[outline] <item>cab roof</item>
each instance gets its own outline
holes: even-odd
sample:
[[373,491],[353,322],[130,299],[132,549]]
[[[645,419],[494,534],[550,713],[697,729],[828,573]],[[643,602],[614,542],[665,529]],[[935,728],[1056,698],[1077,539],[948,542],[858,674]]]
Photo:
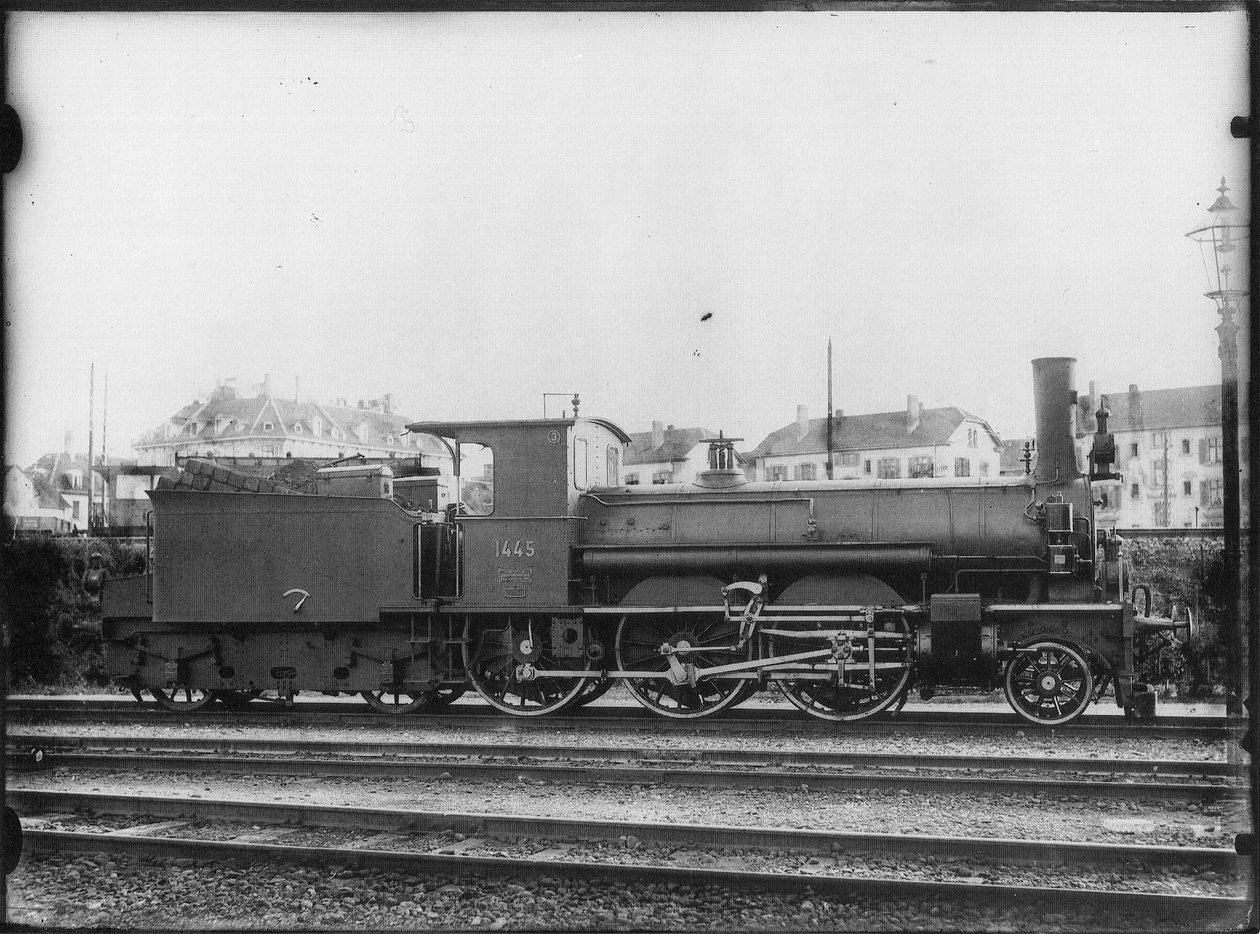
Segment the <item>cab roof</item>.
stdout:
[[486,430],[496,430],[516,428],[566,428],[578,422],[585,422],[600,426],[610,431],[624,444],[630,443],[631,439],[620,427],[608,420],[584,417],[577,419],[467,420],[463,421],[430,421],[409,423],[405,426],[407,431],[449,438],[459,441],[467,437],[473,437]]

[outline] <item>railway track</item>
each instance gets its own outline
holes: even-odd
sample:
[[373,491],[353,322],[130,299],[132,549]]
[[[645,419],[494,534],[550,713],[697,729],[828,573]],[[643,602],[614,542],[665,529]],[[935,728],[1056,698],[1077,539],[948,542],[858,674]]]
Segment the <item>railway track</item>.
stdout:
[[[424,758],[442,760],[579,760],[634,763],[663,767],[688,764],[754,768],[793,767],[819,769],[889,769],[927,771],[1043,772],[1144,777],[1187,776],[1244,778],[1244,767],[1217,760],[990,756],[880,753],[867,751],[813,751],[735,748],[704,748],[673,745],[576,745],[385,741],[355,740],[352,751],[356,756]],[[37,747],[47,752],[141,750],[167,753],[176,752],[327,756],[349,752],[342,740],[278,738],[49,734],[9,730],[8,740],[15,751]]]
[[[1164,717],[1135,723],[1115,714],[1087,714],[1069,724],[1055,727],[1034,726],[1011,712],[964,712],[948,710],[903,710],[894,718],[875,718],[837,723],[808,718],[792,708],[774,706],[737,708],[716,717],[697,720],[673,720],[657,716],[639,706],[594,705],[564,715],[524,718],[510,717],[478,702],[461,702],[442,710],[398,718],[398,725],[518,732],[568,730],[591,731],[641,729],[654,733],[723,732],[737,727],[740,731],[792,735],[878,734],[895,732],[940,733],[983,730],[998,735],[1023,733],[1046,738],[1068,735],[1104,735],[1116,738],[1149,737],[1224,740],[1233,737],[1237,728],[1229,726],[1223,717],[1203,716]],[[212,707],[182,713],[127,699],[107,702],[59,697],[9,700],[6,713],[11,723],[81,723],[138,724],[195,722],[201,724],[268,725],[300,723],[315,726],[348,726],[383,725],[395,721],[352,700],[332,702],[301,702],[290,707],[259,701],[234,710]]]
[[[189,754],[197,742],[178,741],[167,754],[152,755],[136,751],[46,752],[44,768],[87,771],[248,775],[255,776],[313,776],[370,780],[450,780],[478,781],[508,785],[521,781],[584,785],[613,784],[697,788],[761,788],[794,790],[804,785],[815,791],[905,791],[922,794],[1035,795],[1074,795],[1097,799],[1184,801],[1203,803],[1246,800],[1247,788],[1218,782],[1197,782],[1068,780],[1061,777],[998,777],[910,772],[914,758],[906,758],[902,767],[884,772],[864,767],[861,771],[787,770],[766,767],[743,769],[619,762],[612,764],[567,764],[540,762],[536,756],[499,755],[512,761],[460,761],[452,758],[427,761],[365,756],[264,756],[252,754],[217,755],[207,751]],[[203,751],[225,745],[214,741],[202,744]],[[991,768],[1003,768],[1004,760],[992,759]]]
[[[895,897],[931,902],[1002,903],[1062,912],[1064,907],[1109,915],[1229,924],[1245,915],[1246,901],[1228,894],[1230,880],[1241,870],[1237,856],[1220,849],[806,831],[451,813],[141,796],[24,790],[11,793],[24,814],[25,838],[33,854],[89,852],[146,857],[190,856],[205,863],[232,860],[361,867],[423,875],[438,873],[721,886],[738,891],[754,888],[809,892],[822,897]],[[1062,865],[1125,868],[1129,881],[1080,886],[1045,884],[1046,867]],[[1198,874],[1213,873],[1213,881],[1190,893],[1168,891],[1168,872],[1192,865]],[[895,876],[870,871],[872,864],[890,856],[898,862]],[[966,859],[968,875],[961,880],[951,861]],[[351,842],[333,831],[354,828]],[[751,857],[752,850],[772,854],[762,861]],[[717,865],[694,865],[692,855]]]

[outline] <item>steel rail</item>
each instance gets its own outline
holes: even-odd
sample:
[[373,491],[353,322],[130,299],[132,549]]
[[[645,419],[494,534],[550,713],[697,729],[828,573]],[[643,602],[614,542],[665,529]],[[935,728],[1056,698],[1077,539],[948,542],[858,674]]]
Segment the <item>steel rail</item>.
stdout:
[[710,749],[662,744],[627,746],[583,746],[527,744],[384,741],[273,738],[121,735],[99,736],[33,733],[9,729],[10,756],[38,746],[46,752],[62,750],[124,750],[213,752],[217,753],[324,754],[337,753],[370,756],[387,756],[620,761],[662,764],[698,763],[768,767],[869,768],[1100,773],[1107,774],[1245,777],[1245,767],[1227,762],[1162,759],[1084,758],[950,755],[732,748]]
[[[903,710],[893,718],[875,717],[838,723],[809,717],[792,708],[738,708],[711,718],[676,720],[656,715],[637,705],[617,707],[599,705],[546,717],[512,717],[486,705],[461,703],[441,710],[419,713],[404,723],[433,727],[499,729],[505,731],[540,729],[620,730],[649,728],[654,734],[666,732],[736,731],[834,735],[843,733],[911,731],[917,733],[953,733],[970,730],[1009,733],[1023,732],[1048,739],[1064,735],[1103,735],[1116,738],[1161,738],[1224,741],[1233,735],[1223,717],[1173,717],[1134,722],[1117,715],[1087,714],[1068,724],[1048,727],[1030,723],[1012,712],[963,713]],[[199,723],[234,724],[264,721],[363,725],[366,720],[383,725],[392,721],[354,701],[298,703],[290,709],[274,703],[258,702],[231,711],[213,707],[190,711],[167,711],[152,703],[139,704],[132,699],[98,702],[51,698],[46,701],[9,700],[7,714],[11,723],[92,721],[114,723],[153,723],[192,717]]]
[[204,755],[194,756],[59,752],[46,755],[47,768],[116,771],[215,772],[254,775],[269,774],[386,779],[438,779],[445,773],[452,779],[503,782],[523,780],[586,784],[647,784],[686,787],[791,789],[806,784],[812,791],[863,791],[886,790],[939,794],[1079,795],[1094,799],[1187,800],[1197,802],[1246,799],[1247,788],[1230,785],[1152,782],[1099,782],[1053,779],[990,778],[874,773],[747,771],[631,766],[544,765],[528,763],[501,763],[417,762],[379,758],[259,758]]
[[1237,874],[1245,869],[1246,861],[1231,849],[1023,839],[858,832],[520,816],[511,814],[414,810],[86,792],[20,789],[9,793],[9,803],[29,819],[37,812],[67,813],[85,808],[97,815],[137,815],[164,819],[211,820],[327,828],[354,828],[369,832],[454,833],[508,840],[523,837],[564,841],[615,840],[632,834],[649,843],[740,849],[751,848],[821,854],[843,853],[877,857],[967,857],[1020,866],[1204,866],[1220,874]]
[[97,852],[166,858],[178,853],[198,861],[218,864],[229,859],[252,862],[350,866],[428,876],[444,873],[452,876],[485,875],[521,878],[547,877],[615,883],[679,883],[696,886],[719,886],[737,891],[808,892],[837,898],[874,897],[989,904],[1011,904],[1062,912],[1066,906],[1120,915],[1219,925],[1239,921],[1247,911],[1246,899],[1227,897],[939,881],[881,877],[836,876],[709,869],[680,866],[411,853],[381,850],[201,840],[184,838],[35,830],[23,833],[31,853]]

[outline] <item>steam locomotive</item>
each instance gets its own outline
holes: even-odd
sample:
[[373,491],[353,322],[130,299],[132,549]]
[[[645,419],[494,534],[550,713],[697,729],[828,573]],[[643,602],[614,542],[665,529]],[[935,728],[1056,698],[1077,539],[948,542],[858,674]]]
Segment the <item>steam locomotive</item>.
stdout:
[[1034,360],[1037,470],[1025,478],[749,482],[722,436],[710,442],[709,468],[690,484],[625,486],[618,475],[626,433],[599,418],[414,423],[407,428],[441,440],[445,456],[396,473],[386,465],[339,465],[319,470],[317,494],[281,491],[207,463],[187,462],[183,475],[151,492],[153,525],[147,574],[103,582],[103,631],[108,666],[117,680],[174,708],[245,701],[263,692],[362,693],[376,710],[397,713],[442,706],[472,687],[487,703],[512,716],[541,716],[587,704],[619,681],[649,710],[672,719],[711,716],[771,686],[812,717],[844,722],[898,709],[913,686],[927,697],[939,687],[1003,688],[1013,710],[1032,723],[1051,725],[1072,721],[1112,684],[1116,702],[1130,718],[1152,716],[1155,697],[1134,675],[1135,644],[1179,624],[1138,614],[1128,594],[1122,539],[1094,527],[1091,480],[1113,479],[1114,442],[1101,409],[1086,473],[1079,470],[1075,445],[1074,359]]

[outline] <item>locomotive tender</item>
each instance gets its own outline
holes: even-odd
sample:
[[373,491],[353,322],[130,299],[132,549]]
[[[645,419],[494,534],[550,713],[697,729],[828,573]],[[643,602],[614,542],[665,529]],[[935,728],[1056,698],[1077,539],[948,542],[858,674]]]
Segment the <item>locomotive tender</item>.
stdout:
[[[1094,527],[1090,479],[1109,479],[1114,446],[1101,410],[1088,473],[1079,471],[1074,444],[1074,359],[1034,360],[1038,461],[1032,476],[966,479],[750,482],[736,465],[730,440],[712,441],[709,468],[691,484],[628,486],[619,484],[620,450],[629,439],[617,426],[597,418],[415,423],[407,429],[440,438],[450,455],[453,489],[431,464],[395,481],[387,465],[322,469],[319,495],[269,491],[209,464],[189,463],[182,479],[152,491],[153,534],[147,574],[105,582],[102,604],[107,663],[115,679],[172,707],[249,699],[265,690],[361,693],[379,711],[402,712],[445,704],[471,686],[491,705],[510,714],[532,716],[572,709],[621,681],[641,704],[666,717],[689,718],[717,713],[772,685],[813,717],[848,721],[899,708],[914,684],[927,697],[939,685],[1003,688],[1012,707],[1030,722],[1058,725],[1079,716],[1109,683],[1127,716],[1151,716],[1154,696],[1134,679],[1135,643],[1173,623],[1139,616],[1128,597],[1121,539]],[[493,456],[492,476],[460,477],[469,449]]]

